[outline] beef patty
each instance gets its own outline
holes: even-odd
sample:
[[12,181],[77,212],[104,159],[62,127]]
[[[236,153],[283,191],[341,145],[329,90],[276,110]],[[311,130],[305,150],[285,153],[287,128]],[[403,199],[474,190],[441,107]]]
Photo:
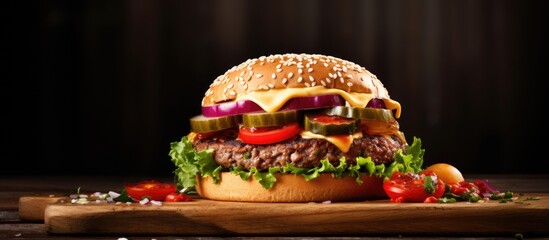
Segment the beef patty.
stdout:
[[338,166],[340,157],[345,157],[348,164],[356,164],[356,157],[371,157],[376,164],[389,164],[394,161],[393,157],[398,149],[405,150],[407,145],[400,138],[395,135],[387,136],[363,134],[365,135],[361,138],[354,139],[352,144],[348,152],[344,153],[331,143],[323,139],[306,139],[302,138],[298,135],[288,140],[278,143],[266,145],[251,145],[235,139],[224,139],[222,140],[213,138],[194,141],[193,144],[198,151],[212,149],[216,163],[226,168],[240,166],[248,171],[251,167],[255,167],[259,170],[265,170],[271,167],[283,167],[288,163],[293,166],[307,168],[315,167],[321,165],[320,160],[328,159],[334,166]]

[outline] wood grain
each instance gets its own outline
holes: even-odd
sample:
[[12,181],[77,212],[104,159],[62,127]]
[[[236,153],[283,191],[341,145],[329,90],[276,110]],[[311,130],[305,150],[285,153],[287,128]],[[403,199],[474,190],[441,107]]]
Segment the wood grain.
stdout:
[[191,202],[177,203],[165,203],[161,206],[133,204],[118,204],[98,203],[83,205],[64,203],[48,204],[45,209],[45,225],[49,234],[93,234],[162,235],[284,235],[289,236],[315,235],[330,236],[380,234],[467,234],[483,235],[506,234],[547,234],[549,230],[549,194],[539,194],[528,194],[522,197],[535,196],[542,199],[534,201],[499,203],[495,201],[484,203],[472,203],[434,204],[412,203],[399,204],[386,201],[373,201],[323,204],[319,203],[259,203],[225,202],[200,199]]
[[62,201],[69,202],[69,198],[65,196],[53,195],[44,196],[38,195],[31,196],[21,196],[19,199],[19,203],[18,212],[20,221],[27,222],[44,222],[44,212],[47,205],[50,204],[60,202]]

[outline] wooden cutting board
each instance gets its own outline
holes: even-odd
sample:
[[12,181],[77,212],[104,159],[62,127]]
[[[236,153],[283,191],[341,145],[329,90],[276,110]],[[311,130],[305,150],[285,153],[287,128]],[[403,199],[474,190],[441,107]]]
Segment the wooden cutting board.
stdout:
[[484,203],[468,203],[464,202],[448,204],[400,203],[392,203],[386,200],[342,203],[260,203],[226,202],[197,199],[191,202],[165,203],[161,206],[133,204],[93,203],[83,205],[57,202],[46,205],[44,217],[46,229],[51,234],[87,234],[160,235],[279,235],[292,236],[317,235],[328,236],[382,234],[415,234],[498,235],[503,234],[512,236],[516,233],[529,234],[549,234],[549,194],[526,194],[518,200],[537,196],[541,200],[502,203],[491,201]]
[[36,195],[22,196],[19,198],[18,209],[18,213],[20,221],[27,222],[44,222],[44,215],[46,206],[53,203],[64,202],[70,202],[70,198],[59,194],[53,194],[49,195]]

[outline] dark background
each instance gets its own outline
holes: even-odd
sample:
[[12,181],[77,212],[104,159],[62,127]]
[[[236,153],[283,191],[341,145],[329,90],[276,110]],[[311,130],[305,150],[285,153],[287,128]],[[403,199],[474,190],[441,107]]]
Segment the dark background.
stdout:
[[348,1],[230,1],[189,1],[24,1],[6,2],[3,11],[2,54],[3,58],[1,92],[2,120],[1,175],[121,175],[149,177],[171,175],[174,168],[168,155],[170,142],[177,141],[189,131],[189,118],[200,113],[201,98],[211,82],[228,69],[250,58],[279,53],[319,53],[343,58],[364,66],[380,78],[393,98],[402,104],[403,110],[399,123],[409,142],[414,135],[420,137],[426,150],[426,165],[437,162],[449,162],[465,173],[545,173],[547,132],[544,119],[547,71],[547,7],[540,1]]

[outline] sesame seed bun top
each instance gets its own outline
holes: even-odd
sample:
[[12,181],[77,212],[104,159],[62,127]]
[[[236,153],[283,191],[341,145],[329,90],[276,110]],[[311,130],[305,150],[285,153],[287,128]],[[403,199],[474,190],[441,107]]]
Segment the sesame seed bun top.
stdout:
[[250,59],[230,69],[215,79],[206,92],[202,102],[202,107],[235,100],[240,95],[244,95],[251,92],[268,91],[272,89],[301,88],[320,86],[327,88],[340,89],[349,92],[373,94],[373,98],[377,98],[386,100],[390,99],[388,92],[381,82],[376,76],[357,64],[336,57],[314,54],[279,54]]

